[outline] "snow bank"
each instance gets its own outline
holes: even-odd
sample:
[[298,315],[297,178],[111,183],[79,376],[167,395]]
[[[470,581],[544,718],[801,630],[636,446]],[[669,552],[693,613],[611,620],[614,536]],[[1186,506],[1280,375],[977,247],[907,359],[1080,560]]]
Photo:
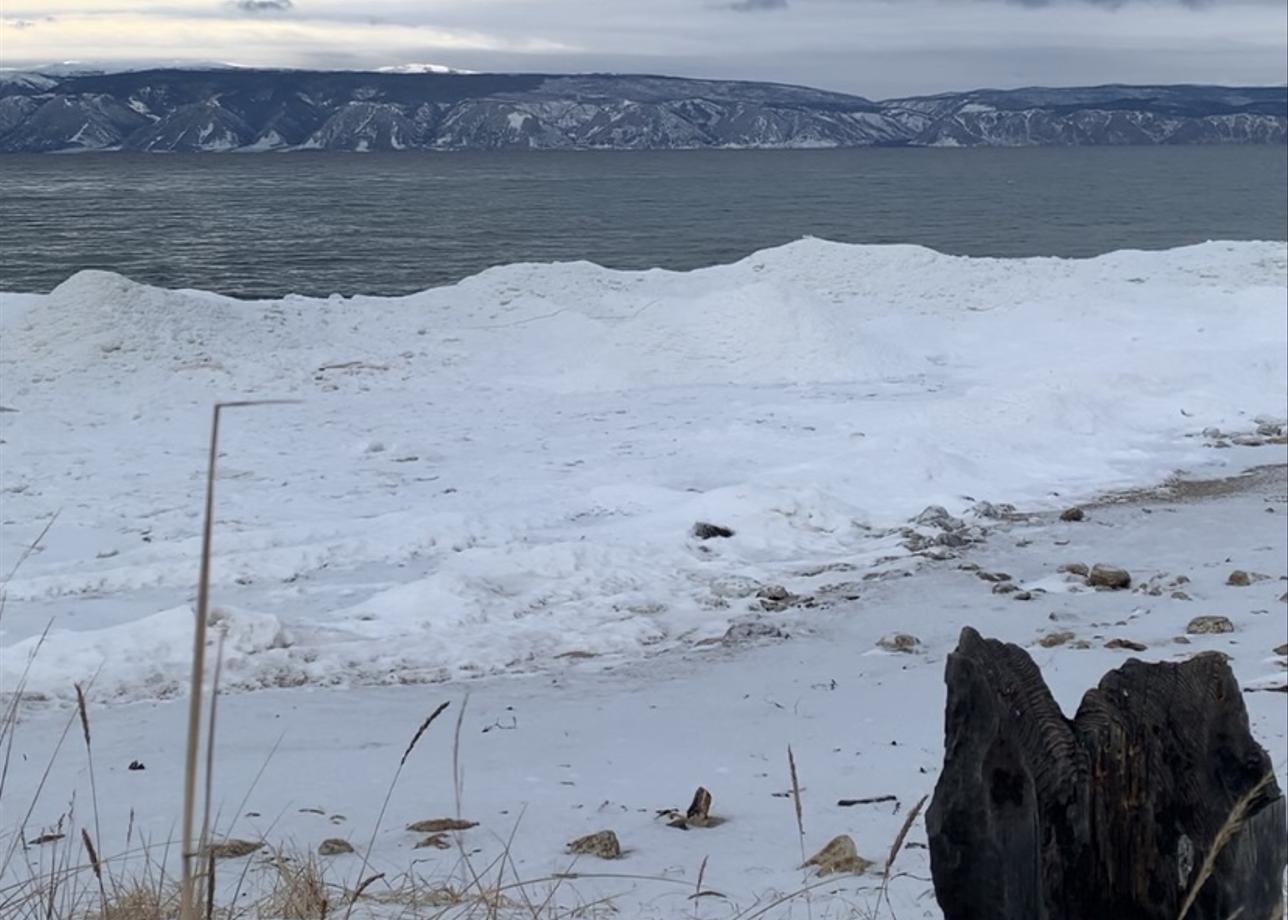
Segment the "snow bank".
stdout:
[[[161,695],[182,669],[195,571],[209,406],[215,399],[292,398],[301,404],[230,413],[221,443],[215,588],[260,633],[292,638],[241,644],[231,685],[416,681],[547,666],[559,656],[635,655],[714,638],[758,606],[756,587],[779,583],[813,591],[904,564],[899,527],[929,503],[960,513],[981,499],[1051,508],[1103,489],[1151,483],[1174,471],[1282,460],[1282,446],[1215,450],[1211,428],[1242,435],[1288,414],[1288,261],[1283,243],[1214,243],[1157,253],[1119,252],[1089,260],[957,258],[910,246],[853,246],[807,240],[692,273],[611,271],[585,263],[507,266],[409,297],[238,301],[209,293],[153,289],[113,274],[82,271],[47,296],[1,295],[4,461],[4,569],[55,510],[62,513],[45,546],[13,578],[0,631],[8,689],[34,635],[56,620],[30,675],[32,689],[58,697],[99,668],[98,693],[120,700]],[[733,538],[699,541],[688,533],[696,519],[732,527]]]

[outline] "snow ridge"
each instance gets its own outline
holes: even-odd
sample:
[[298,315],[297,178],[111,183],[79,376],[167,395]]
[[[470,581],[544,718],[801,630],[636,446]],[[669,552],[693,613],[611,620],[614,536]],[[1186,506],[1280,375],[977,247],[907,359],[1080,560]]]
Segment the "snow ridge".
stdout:
[[[1204,429],[1244,432],[1288,415],[1288,320],[1282,307],[1288,269],[1284,243],[1211,243],[1163,252],[1119,252],[1088,260],[957,258],[914,246],[851,246],[810,239],[697,272],[619,272],[586,263],[510,265],[412,296],[240,301],[206,292],[160,290],[105,272],[80,272],[48,295],[2,295],[4,443],[3,565],[6,569],[54,511],[62,512],[46,546],[11,581],[0,641],[8,690],[51,616],[55,627],[32,664],[30,689],[58,698],[102,666],[95,693],[120,701],[178,693],[191,621],[208,408],[215,399],[297,398],[300,404],[231,415],[221,446],[214,587],[229,636],[228,684],[233,690],[299,684],[403,683],[553,667],[569,657],[614,660],[715,640],[747,618],[818,616],[757,592],[783,584],[798,601],[833,607],[864,591],[864,578],[896,576],[930,552],[936,533],[907,523],[926,505],[941,504],[982,534],[989,520],[969,510],[981,499],[1047,509],[1105,489],[1155,483],[1177,469],[1220,470],[1245,450],[1213,450]],[[695,520],[731,527],[734,537],[700,540],[689,532]]]

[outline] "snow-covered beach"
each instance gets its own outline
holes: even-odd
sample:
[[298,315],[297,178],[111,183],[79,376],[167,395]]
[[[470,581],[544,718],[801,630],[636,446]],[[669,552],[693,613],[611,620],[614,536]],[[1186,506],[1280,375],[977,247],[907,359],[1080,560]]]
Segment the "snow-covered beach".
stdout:
[[[619,863],[578,858],[575,871],[652,877],[569,880],[559,898],[610,898],[624,916],[730,916],[807,883],[801,856],[843,832],[879,862],[914,802],[931,791],[942,752],[943,661],[964,624],[1029,648],[1065,708],[1128,655],[1167,661],[1212,648],[1230,654],[1258,735],[1285,783],[1284,655],[1288,565],[1283,428],[1288,411],[1288,257],[1283,243],[1214,243],[1163,252],[1119,252],[1089,260],[952,258],[916,247],[850,247],[809,240],[696,273],[614,272],[586,264],[510,266],[411,297],[240,302],[201,292],[165,292],[102,273],[81,273],[47,296],[2,294],[3,568],[6,572],[54,513],[55,526],[9,582],[0,635],[0,690],[24,674],[34,699],[19,728],[6,796],[26,805],[63,727],[76,682],[89,680],[104,831],[134,822],[157,840],[172,834],[180,785],[184,682],[188,661],[209,407],[217,399],[299,399],[229,415],[220,458],[214,597],[226,638],[216,779],[222,829],[311,849],[331,835],[364,845],[410,733],[440,701],[454,705],[415,750],[372,851],[377,871],[448,874],[459,852],[418,849],[406,823],[455,812],[451,721],[470,694],[461,726],[462,815],[480,824],[462,838],[485,865],[508,841],[520,878],[567,870],[566,841],[611,828],[629,852]],[[66,749],[55,761],[26,835],[51,827],[86,781],[83,752]],[[899,916],[936,916],[924,848],[902,853],[890,900]],[[656,809],[684,807],[698,784],[710,789],[721,826],[679,832],[656,818]],[[818,891],[817,916],[872,906],[873,880],[845,878]],[[1132,590],[1091,591],[1061,565],[1115,563],[1133,574]],[[799,765],[805,841],[798,839],[786,765],[789,743]],[[1258,467],[1227,487],[1150,491],[1180,471],[1187,482],[1218,480]],[[1185,635],[1191,619],[1228,616],[1233,632]],[[895,631],[917,638],[911,652],[884,651],[877,643]],[[353,885],[360,856],[335,857],[336,876]],[[699,539],[697,521],[729,528],[733,536]],[[689,901],[705,856],[704,888],[723,894]],[[898,801],[839,807],[838,800],[890,796]],[[799,898],[770,915],[807,915]],[[1251,573],[1248,586],[1225,584],[1235,568]],[[1086,520],[1059,520],[1075,504]]]

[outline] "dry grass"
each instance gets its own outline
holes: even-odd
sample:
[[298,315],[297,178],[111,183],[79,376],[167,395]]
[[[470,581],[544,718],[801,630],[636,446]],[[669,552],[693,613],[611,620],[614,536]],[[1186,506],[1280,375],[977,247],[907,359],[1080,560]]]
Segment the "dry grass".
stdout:
[[181,849],[180,920],[198,920],[196,860],[207,844],[215,707],[217,687],[213,688],[210,721],[211,745],[208,762],[204,821],[200,839],[194,843],[193,836],[196,802],[196,791],[205,670],[206,639],[209,620],[209,597],[213,534],[214,500],[219,433],[222,412],[228,409],[278,404],[283,401],[262,400],[216,403],[213,408],[207,467],[202,537],[192,654],[189,708],[186,732]]
[[279,851],[272,861],[272,869],[276,875],[274,887],[260,906],[260,913],[282,920],[327,920],[334,897],[324,879],[323,871],[317,860],[312,856],[302,860],[294,860]]
[[1224,849],[1243,827],[1247,817],[1247,811],[1251,804],[1274,779],[1274,773],[1268,773],[1235,802],[1228,817],[1216,835],[1206,854],[1200,869],[1183,902],[1177,920],[1184,920],[1196,901],[1203,886],[1212,874],[1217,859]]
[[179,890],[177,884],[158,886],[149,882],[141,880],[118,888],[97,913],[92,915],[90,920],[173,920],[179,915]]

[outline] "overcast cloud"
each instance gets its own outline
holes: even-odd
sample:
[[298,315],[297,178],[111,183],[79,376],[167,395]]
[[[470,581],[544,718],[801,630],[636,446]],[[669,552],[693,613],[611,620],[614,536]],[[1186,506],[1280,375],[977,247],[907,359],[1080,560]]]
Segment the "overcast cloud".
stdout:
[[1288,5],[1282,0],[360,0],[5,0],[0,28],[0,62],[9,67],[64,61],[221,61],[258,66],[365,68],[411,62],[439,63],[464,69],[556,72],[596,70],[646,72],[801,83],[879,98],[956,89],[1119,82],[1208,82],[1232,84],[1281,84],[1288,80]]

